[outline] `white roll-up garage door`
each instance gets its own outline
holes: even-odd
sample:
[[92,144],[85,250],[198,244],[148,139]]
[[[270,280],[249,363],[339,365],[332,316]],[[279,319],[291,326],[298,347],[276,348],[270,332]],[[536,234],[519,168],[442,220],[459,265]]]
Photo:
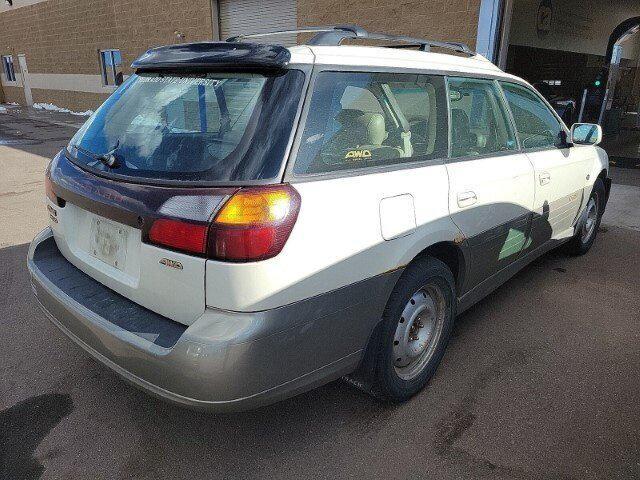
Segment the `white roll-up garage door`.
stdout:
[[[243,34],[268,32],[279,30],[291,30],[297,28],[296,5],[296,0],[219,0],[220,36],[223,40],[232,36]],[[296,35],[280,35],[257,40],[258,41],[288,45],[294,45],[296,41]]]

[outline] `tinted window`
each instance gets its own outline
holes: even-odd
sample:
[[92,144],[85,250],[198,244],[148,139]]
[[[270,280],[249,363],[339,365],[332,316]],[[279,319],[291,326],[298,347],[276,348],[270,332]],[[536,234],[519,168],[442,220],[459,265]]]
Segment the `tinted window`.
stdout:
[[449,88],[451,115],[451,154],[452,158],[483,155],[514,150],[517,149],[517,143],[497,87],[494,81],[459,78],[449,78]]
[[[210,181],[215,182],[272,179],[280,173],[301,93],[304,75],[300,70],[290,70],[280,75],[268,76],[244,73],[219,73],[167,75],[146,73],[132,76],[101,106],[72,139],[68,151],[71,157],[92,167],[113,173],[140,178],[168,180]],[[119,166],[109,171],[93,154],[103,154],[114,149]]]
[[101,50],[100,54],[101,74],[103,82],[103,85],[119,85],[123,83],[122,64],[122,60],[120,50]]
[[440,77],[410,74],[323,72],[317,76],[307,119],[294,169],[295,174],[309,174],[380,166],[446,157],[447,150],[446,103],[444,80]]
[[13,58],[10,54],[5,56],[2,56],[2,60],[3,68],[7,81],[12,82],[16,82],[15,72],[13,62]]
[[501,82],[509,107],[513,115],[522,146],[526,149],[552,147],[561,146],[561,138],[560,133],[564,129],[553,113],[537,94],[522,86],[514,84]]

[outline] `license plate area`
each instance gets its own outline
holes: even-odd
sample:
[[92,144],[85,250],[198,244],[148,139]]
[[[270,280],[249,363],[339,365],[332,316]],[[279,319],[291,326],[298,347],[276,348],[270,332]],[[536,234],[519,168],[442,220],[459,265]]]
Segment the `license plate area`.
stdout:
[[89,254],[106,264],[122,271],[126,268],[128,238],[129,232],[128,228],[122,225],[116,224],[99,217],[94,217],[91,221],[89,249]]

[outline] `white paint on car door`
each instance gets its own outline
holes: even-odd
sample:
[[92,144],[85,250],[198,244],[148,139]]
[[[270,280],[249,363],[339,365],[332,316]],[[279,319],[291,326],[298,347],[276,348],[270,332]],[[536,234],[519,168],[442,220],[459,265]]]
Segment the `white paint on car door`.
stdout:
[[522,146],[535,170],[535,196],[529,249],[533,250],[551,239],[556,240],[573,236],[573,228],[583,201],[583,193],[592,160],[590,153],[593,149],[589,149],[567,145],[566,140],[568,132],[565,126],[545,100],[531,88],[522,85],[505,82],[500,82],[515,123]]
[[516,260],[525,242],[534,198],[534,182],[532,165],[526,156],[518,151],[515,134],[498,88],[494,82],[487,80],[449,78],[449,85],[451,104],[451,159],[447,166],[450,184],[449,207],[452,219],[464,234],[471,258],[466,287],[472,288]]
[[533,184],[534,180],[532,167],[526,156],[520,153],[512,155],[506,155],[452,163],[447,165],[450,183],[449,206],[453,220],[465,236],[471,255],[471,269],[469,273],[467,287],[471,288],[517,259],[518,255],[525,244],[534,196]]
[[533,213],[536,220],[533,225],[536,234],[540,234],[542,229],[549,229],[550,238],[555,239],[567,238],[573,235],[573,227],[583,201],[583,191],[586,180],[586,173],[588,162],[580,149],[567,147],[531,152],[526,152],[535,169],[536,181],[536,189]]

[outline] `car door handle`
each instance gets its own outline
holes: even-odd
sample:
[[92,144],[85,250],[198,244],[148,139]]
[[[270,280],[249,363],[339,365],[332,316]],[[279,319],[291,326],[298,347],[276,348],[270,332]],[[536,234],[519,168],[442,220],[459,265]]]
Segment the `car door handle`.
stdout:
[[540,185],[544,185],[549,183],[551,180],[551,176],[549,172],[541,172],[539,176]]
[[458,193],[457,198],[457,203],[460,208],[466,207],[475,204],[477,201],[477,196],[475,192],[471,191],[464,192]]

